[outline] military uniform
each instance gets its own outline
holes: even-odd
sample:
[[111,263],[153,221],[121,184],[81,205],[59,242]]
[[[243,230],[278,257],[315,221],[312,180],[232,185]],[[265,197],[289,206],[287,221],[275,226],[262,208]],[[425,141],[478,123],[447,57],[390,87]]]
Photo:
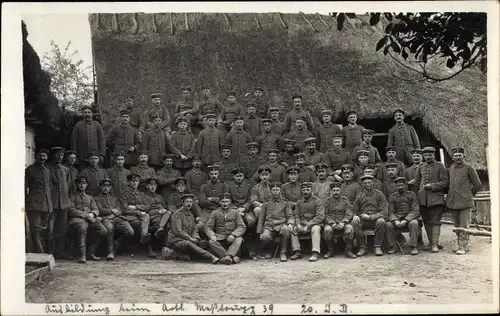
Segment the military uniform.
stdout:
[[247,115],[244,120],[244,128],[251,136],[254,141],[262,132],[262,123],[260,118],[256,117],[251,117]]
[[84,119],[76,124],[73,129],[71,136],[71,143],[70,148],[77,152],[77,157],[79,161],[81,170],[82,166],[82,162],[84,162],[88,154],[92,152],[97,152],[102,157],[104,157],[106,153],[106,141],[103,129],[100,123],[91,119],[90,120]]
[[256,137],[255,141],[259,146],[260,150],[260,154],[263,158],[267,156],[270,150],[278,150],[279,148],[280,136],[270,132],[269,133],[263,132],[260,136]]
[[187,190],[196,196],[200,196],[200,192],[201,186],[209,180],[208,175],[200,169],[196,169],[192,168],[192,169],[188,170],[185,175],[186,181]]
[[181,173],[177,170],[176,170],[171,167],[164,166],[164,167],[157,171],[156,175],[158,180],[158,190],[160,194],[164,200],[168,200],[168,196],[174,191],[174,185],[175,179],[181,177]]
[[[169,195],[167,201],[166,199],[167,208],[171,211],[171,215],[172,214],[177,210],[182,207],[182,196],[185,194],[176,191]],[[191,210],[195,219],[195,221],[200,218],[202,211],[199,205],[195,197],[195,199],[192,205]]]
[[342,130],[344,147],[348,152],[352,154],[353,153],[355,148],[362,143],[362,132],[365,128],[362,126],[357,124],[355,125],[350,125],[344,126]]
[[396,153],[396,159],[403,162],[407,165],[411,164],[412,158],[411,152],[413,149],[420,148],[420,143],[419,138],[413,126],[409,124],[404,123],[394,125],[389,131],[387,145],[395,147]]
[[[232,198],[233,207],[238,208],[245,208],[245,213],[243,214],[243,218],[248,228],[254,228],[256,224],[256,218],[252,211],[251,202],[251,194],[252,186],[248,180],[244,179],[240,184],[235,181],[228,182],[229,192]],[[237,171],[233,170],[233,174]]]
[[[170,143],[171,148],[172,152],[175,156],[173,160],[173,166],[175,169],[186,170],[192,167],[192,159],[195,154],[196,148],[196,140],[194,136],[191,132],[185,131],[177,131],[171,136]],[[180,156],[181,154],[189,158],[187,160],[183,160]]]
[[200,117],[203,117],[208,114],[219,113],[221,112],[222,108],[222,106],[220,102],[215,98],[211,96],[207,98],[203,97],[198,103],[198,109]]
[[313,183],[312,188],[312,194],[317,197],[321,200],[323,201],[330,196],[330,189],[331,181],[325,178],[324,180],[320,180],[318,177],[317,180]]
[[109,176],[106,170],[98,167],[94,167],[90,166],[86,168],[85,168],[80,172],[80,176],[84,176],[87,180],[88,181],[88,185],[86,191],[88,194],[94,197],[100,194],[100,189],[99,185],[100,181],[105,180],[103,179],[109,178]]
[[[285,183],[282,187],[282,194],[284,199],[295,204],[296,202],[302,198],[301,190],[300,188],[300,184],[298,181],[294,183],[289,182]],[[295,209],[295,207],[292,208]]]
[[306,167],[302,166],[301,168],[300,166],[299,177],[299,182],[315,182],[316,180],[316,176],[315,172],[310,169]]
[[[167,208],[165,201],[162,196],[157,194],[149,191],[145,193],[145,201],[146,205],[149,205],[149,209],[147,212],[150,218],[149,227],[149,232],[154,234],[158,237],[161,232],[165,232],[165,228],[167,223],[171,216],[172,211]],[[160,210],[166,209],[166,213],[160,214]],[[166,241],[166,236],[164,236],[164,242],[162,242],[162,246]]]
[[[136,232],[140,232],[141,239],[142,243],[146,243],[150,237],[149,230],[150,216],[146,212],[150,210],[150,207],[147,203],[145,194],[136,189],[129,188],[123,192],[119,199],[120,205],[121,210],[124,216],[123,218],[127,220],[130,225]],[[129,206],[134,206],[137,208],[133,210],[129,209]],[[129,180],[133,175],[133,174],[129,176]],[[141,212],[145,212],[147,214],[141,214]]]
[[[259,167],[265,164],[265,160],[260,156],[257,155],[253,156],[249,155],[244,158],[242,165],[245,170],[245,174],[246,178],[250,179],[251,177],[255,175]],[[256,177],[251,180],[255,183]]]
[[[144,115],[141,109],[137,107],[131,107],[130,106],[122,108],[128,110],[130,113],[130,126],[132,126],[136,132],[143,134],[144,134],[145,130],[146,122]],[[120,116],[115,119],[116,124],[120,124],[121,118]]]
[[[296,226],[305,226],[309,228],[312,241],[312,251],[314,252],[321,253],[320,247],[321,239],[321,226],[325,218],[324,202],[317,197],[313,196],[307,199],[303,198],[297,202],[295,213]],[[291,234],[291,244],[292,252],[300,251],[301,249],[298,235],[302,233],[298,231],[298,234]],[[301,188],[305,185],[301,184]]]
[[358,182],[351,180],[349,181],[343,181],[341,185],[341,197],[346,197],[351,205],[352,204],[353,204],[355,200],[357,195],[362,192],[362,186]]
[[389,198],[393,193],[397,192],[397,185],[396,181],[397,177],[393,177],[395,178],[389,178],[384,181],[383,186],[383,191],[382,191],[386,196],[389,200]]
[[389,164],[397,164],[396,176],[399,177],[403,177],[404,175],[405,167],[403,163],[402,162],[395,159],[393,160],[387,159],[387,161],[381,164],[379,168],[377,168],[376,175],[374,176],[383,182],[387,179],[389,178],[386,165]]
[[227,183],[233,179],[232,174],[232,170],[238,167],[239,165],[238,163],[231,158],[226,159],[222,158],[220,165],[219,172],[219,177],[220,181],[225,182]]
[[[326,199],[324,204],[325,216],[323,227],[323,239],[327,243],[328,253],[327,258],[333,255],[333,238],[340,233],[342,235],[345,245],[345,250],[346,256],[353,257],[351,252],[354,238],[354,229],[350,223],[353,215],[349,201],[344,197],[337,198],[332,195]],[[334,227],[335,225],[341,223],[343,224],[343,228]],[[340,183],[336,184],[340,186]]]
[[312,153],[307,150],[306,149],[305,156],[305,165],[307,166],[311,166],[309,165],[315,166],[321,163],[323,163],[327,164],[327,160],[325,154],[316,150]]
[[377,164],[382,163],[382,160],[380,156],[379,152],[377,148],[370,144],[365,144],[367,143],[363,142],[362,143],[355,147],[354,152],[357,152],[361,150],[365,150],[369,152],[369,164]]
[[70,196],[71,194],[76,192],[76,188],[75,185],[74,180],[78,177],[79,173],[78,169],[72,165],[64,165],[68,168],[69,174],[69,178],[68,182],[69,186],[69,192]]
[[221,148],[225,141],[224,137],[221,131],[214,127],[206,126],[199,134],[196,144],[197,152],[201,158],[203,165],[207,166],[216,163],[220,162],[221,158],[220,154]]
[[268,112],[270,108],[270,104],[269,101],[263,98],[259,98],[253,97],[255,98],[252,98],[251,102],[255,104],[256,112],[256,116],[262,119],[266,118],[268,116]]
[[302,153],[305,149],[305,140],[308,138],[313,137],[313,134],[308,130],[304,128],[302,129],[296,129],[289,133],[286,137],[287,139],[294,140],[296,148]]
[[236,117],[243,116],[245,115],[245,111],[243,106],[239,103],[237,102],[233,103],[225,102],[224,103],[222,107],[222,111],[220,113],[220,118],[221,120],[229,123],[233,123]]
[[244,161],[248,153],[247,147],[247,143],[252,142],[252,137],[249,133],[245,132],[247,131],[234,129],[228,133],[226,137],[226,144],[231,145],[231,157],[230,155],[232,161],[239,165]]
[[[292,110],[288,111],[285,117],[284,122],[283,129],[283,133],[289,133],[293,132],[296,128],[295,123],[297,119],[297,118],[301,118],[305,119],[305,122],[308,130],[313,130],[315,126],[309,111],[306,110],[302,108],[293,108]],[[309,137],[314,136],[311,134],[312,135],[307,137]]]
[[271,124],[271,132],[279,136],[283,135],[283,131],[284,127],[283,128],[284,123],[278,120],[273,120]]
[[319,151],[325,153],[329,150],[333,148],[333,146],[332,139],[333,135],[338,134],[342,132],[341,128],[336,124],[335,124],[331,122],[330,123],[321,125],[321,126],[317,128],[316,133],[316,138],[318,139],[319,145]]
[[121,196],[121,193],[128,188],[127,177],[131,172],[131,171],[123,167],[114,166],[114,167],[107,169],[107,172],[112,184],[112,189],[113,195],[117,197]]
[[145,132],[144,136],[140,145],[140,149],[147,152],[148,158],[148,164],[153,166],[158,169],[162,166],[162,157],[168,152],[166,151],[171,151],[171,145],[169,142],[163,129],[154,127],[152,127]]
[[[191,131],[191,127],[194,120],[194,117],[198,111],[197,105],[195,101],[191,99],[187,100],[183,100],[176,103],[174,117],[177,119],[182,117],[186,119],[187,127],[188,125],[188,130]],[[181,115],[180,114],[181,112],[185,112],[185,114]]]
[[332,172],[341,169],[341,165],[348,164],[352,163],[352,157],[350,153],[346,150],[342,148],[337,149],[333,148],[329,150],[325,153],[326,158],[326,162],[327,164],[330,168]]
[[146,112],[146,128],[149,129],[153,128],[154,126],[152,122],[154,117],[160,117],[162,120],[162,124],[161,122],[160,128],[165,131],[170,131],[171,116],[169,111],[167,107],[163,105],[151,105],[151,106]]
[[219,207],[219,195],[223,193],[229,193],[229,188],[227,184],[218,180],[214,183],[211,181],[209,181],[202,186],[200,191],[199,202],[202,212],[200,219],[198,223],[199,231],[203,233],[205,224],[209,217],[212,211]]
[[[404,176],[408,182],[409,181],[414,180],[421,164],[414,164],[409,167],[405,169]],[[408,184],[408,186],[409,190],[415,193],[418,193],[418,189],[420,189],[413,184]]]
[[[125,165],[134,165],[137,161],[137,157],[136,153],[139,149],[140,145],[140,140],[138,131],[129,124],[121,124],[119,125],[115,125],[111,130],[106,141],[107,146],[111,149],[113,154],[120,152],[127,152],[128,154],[125,160]],[[129,152],[130,147],[134,147],[134,152]]]
[[140,184],[139,189],[142,193],[147,191],[144,181],[149,178],[156,178],[157,176],[155,169],[147,165],[137,164],[139,165],[130,168],[131,173],[139,174],[141,183]]

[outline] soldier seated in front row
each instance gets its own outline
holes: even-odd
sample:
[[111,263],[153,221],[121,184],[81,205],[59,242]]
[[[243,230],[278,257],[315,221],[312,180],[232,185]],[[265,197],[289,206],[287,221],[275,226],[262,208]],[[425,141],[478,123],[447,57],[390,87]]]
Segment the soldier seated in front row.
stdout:
[[209,176],[210,180],[201,186],[200,192],[199,203],[202,210],[197,226],[199,230],[199,234],[202,235],[204,234],[204,226],[210,215],[212,211],[219,207],[219,196],[220,194],[229,192],[229,188],[227,184],[223,182],[219,179],[219,172],[220,170],[219,165],[212,165],[208,166],[209,172]]
[[271,190],[271,199],[268,201],[262,204],[257,227],[257,233],[260,234],[260,239],[266,252],[265,258],[270,260],[273,256],[272,250],[270,248],[275,237],[280,236],[280,261],[284,262],[288,260],[287,255],[286,255],[292,230],[295,229],[294,221],[295,221],[290,203],[282,198],[281,191],[281,183],[277,182],[273,182],[270,186]]
[[[187,182],[185,178],[179,177],[174,180],[175,191],[168,196],[167,203],[167,207],[169,211],[173,214],[178,208],[182,207],[182,196],[187,193],[192,193],[187,191]],[[192,207],[192,209],[196,224],[200,219],[201,213],[202,211],[198,203],[196,197]]]
[[312,241],[312,255],[309,259],[309,261],[314,262],[318,260],[321,252],[320,248],[321,238],[321,226],[323,223],[325,217],[324,208],[324,202],[312,195],[312,182],[303,182],[301,185],[302,199],[297,202],[295,213],[296,223],[296,229],[292,231],[291,242],[291,246],[293,254],[291,258],[292,260],[296,260],[302,257],[301,247],[300,245],[299,236],[310,234]]
[[220,207],[212,212],[205,226],[204,230],[205,234],[209,240],[209,244],[208,246],[211,252],[221,259],[220,262],[228,265],[233,263],[237,264],[241,261],[239,255],[243,240],[242,236],[245,234],[246,228],[241,215],[237,209],[231,207],[232,200],[230,193],[224,193],[219,196],[220,203]]
[[388,212],[388,203],[384,194],[380,191],[373,188],[373,176],[363,175],[361,178],[363,188],[362,192],[357,195],[353,204],[352,209],[354,216],[352,221],[352,225],[355,229],[355,233],[358,245],[360,248],[356,256],[362,256],[366,254],[366,242],[363,230],[367,228],[373,228],[375,233],[374,242],[375,253],[378,257],[383,255],[382,247],[387,227],[386,220]]
[[325,240],[328,250],[324,257],[326,259],[334,256],[334,239],[338,233],[342,234],[345,245],[345,256],[348,258],[356,258],[356,255],[352,253],[352,249],[354,237],[354,230],[351,224],[352,216],[351,206],[346,196],[340,196],[341,182],[333,182],[331,185],[331,195],[326,199],[324,207],[325,209],[325,218],[323,226],[323,239]]
[[74,237],[78,252],[77,263],[86,263],[86,257],[92,260],[97,261],[101,259],[95,255],[101,236],[107,235],[106,228],[101,224],[101,220],[99,217],[99,210],[93,197],[85,193],[88,183],[87,178],[83,176],[78,176],[75,181],[77,192],[70,197],[71,201],[74,206],[70,207],[68,213],[68,233]]
[[417,196],[414,192],[408,190],[407,185],[407,180],[403,177],[399,177],[395,180],[397,187],[397,192],[393,193],[389,198],[389,206],[388,211],[389,221],[387,224],[387,232],[389,247],[390,247],[389,254],[396,252],[396,229],[408,227],[410,236],[411,255],[417,255],[418,253],[417,244],[421,229],[418,220],[420,216],[420,208]]
[[167,242],[167,246],[177,252],[189,255],[195,255],[210,261],[214,264],[219,263],[219,258],[218,258],[209,252],[200,247],[200,237],[198,232],[198,228],[194,220],[191,209],[194,201],[194,195],[190,194],[185,194],[182,196],[183,206],[175,212],[171,217],[171,228],[168,233]]

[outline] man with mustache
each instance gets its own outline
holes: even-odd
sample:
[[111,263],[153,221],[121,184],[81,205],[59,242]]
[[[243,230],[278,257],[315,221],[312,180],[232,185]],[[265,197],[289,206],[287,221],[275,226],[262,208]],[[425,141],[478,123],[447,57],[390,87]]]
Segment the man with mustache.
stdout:
[[396,153],[396,159],[402,162],[406,165],[408,165],[412,162],[411,155],[411,150],[420,148],[420,143],[419,138],[413,126],[404,122],[405,117],[405,113],[402,109],[398,109],[393,112],[393,117],[396,123],[389,131],[387,145],[395,147]]
[[202,186],[200,191],[199,202],[202,212],[200,219],[197,225],[199,230],[199,234],[204,234],[204,227],[212,211],[218,208],[220,204],[219,196],[223,193],[228,193],[229,189],[228,184],[222,182],[219,178],[220,173],[220,169],[219,165],[213,165],[208,167],[209,173],[209,181]]
[[142,150],[137,154],[139,154],[138,159],[138,164],[130,169],[131,172],[137,174],[141,177],[140,179],[141,183],[138,189],[142,192],[147,192],[147,189],[145,184],[144,181],[149,178],[156,178],[157,176],[155,169],[149,166],[148,164],[149,158],[148,151],[146,150]]
[[125,166],[130,166],[135,163],[136,155],[135,155],[140,145],[140,141],[139,132],[130,125],[130,120],[131,114],[130,110],[126,109],[122,109],[120,112],[121,117],[121,121],[119,125],[113,126],[107,139],[106,143],[108,147],[112,150],[113,154],[124,151],[128,153],[127,159],[125,162]]

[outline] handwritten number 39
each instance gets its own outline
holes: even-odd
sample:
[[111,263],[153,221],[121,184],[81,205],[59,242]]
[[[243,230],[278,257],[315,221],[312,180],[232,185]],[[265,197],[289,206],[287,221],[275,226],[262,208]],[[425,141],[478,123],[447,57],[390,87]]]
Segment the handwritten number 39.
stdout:
[[263,312],[266,313],[270,312],[272,315],[273,311],[273,304],[268,305],[270,306],[264,305],[263,306]]

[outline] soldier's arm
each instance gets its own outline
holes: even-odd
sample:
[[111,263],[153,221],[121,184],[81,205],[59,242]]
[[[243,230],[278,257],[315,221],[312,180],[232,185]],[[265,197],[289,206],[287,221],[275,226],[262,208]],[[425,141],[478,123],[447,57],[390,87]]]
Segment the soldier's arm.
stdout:
[[201,211],[202,211],[198,203],[199,202],[193,202],[192,208],[191,209],[192,213],[195,218],[201,216]]
[[374,147],[375,151],[375,163],[381,163],[382,161],[380,154],[378,149]]
[[[311,115],[309,111],[305,111],[307,112],[306,118],[306,122],[310,132],[311,131],[315,128],[315,125]],[[313,136],[312,134],[311,132],[311,136]]]
[[113,127],[110,132],[106,141],[106,146],[112,150],[114,150],[115,145],[116,129],[117,128]]
[[248,190],[246,196],[246,198],[245,203],[241,206],[246,210],[250,210],[251,206],[251,194],[252,188],[250,184],[248,186]]
[[420,188],[421,180],[421,167],[420,165],[417,169],[415,179],[414,186],[418,189]]
[[420,143],[418,135],[416,132],[416,131],[412,125],[409,125],[410,133],[410,134],[414,147],[420,149],[421,146]]
[[410,210],[410,211],[405,218],[409,223],[411,220],[419,218],[420,214],[420,208],[418,199],[415,193],[413,192],[410,193],[409,198],[410,204],[409,202]]
[[139,133],[140,132],[134,129],[133,144],[134,149],[137,151],[140,149],[141,145]]
[[242,217],[239,212],[235,212],[236,229],[231,233],[233,236],[237,237],[241,237],[245,234],[246,230],[246,225],[245,225]]
[[200,191],[199,202],[200,200],[200,206],[204,208],[208,208],[212,206],[211,202],[207,200],[209,199],[208,198],[205,192],[206,190],[206,189],[205,185],[202,185]]
[[370,215],[372,221],[376,221],[379,218],[387,218],[388,212],[388,202],[386,196],[381,192],[380,191],[377,195],[378,203],[378,212],[374,214]]
[[183,153],[177,148],[178,144],[178,140],[176,135],[173,135],[170,141],[166,136],[165,139],[165,145],[168,150],[173,153],[176,157],[180,157]]
[[309,228],[315,225],[319,225],[319,224],[323,223],[323,222],[325,218],[325,213],[324,202],[319,199],[318,200],[316,206],[316,211],[315,215],[313,219],[309,221],[307,225]]
[[182,239],[187,240],[191,240],[191,236],[189,234],[182,230],[182,219],[180,218],[181,214],[180,215],[180,211],[176,213],[175,212],[171,219],[171,230],[174,235]]
[[72,203],[69,209],[68,210],[68,217],[75,217],[84,218],[86,217],[86,213],[84,211],[78,210],[75,206],[75,202],[73,197],[70,199]]
[[96,126],[98,138],[98,145],[99,151],[101,155],[105,156],[106,152],[106,141],[103,129],[101,125],[97,122],[96,121]]
[[161,125],[163,130],[167,129],[170,125],[170,120],[171,122],[170,115],[168,108],[165,106],[163,106],[163,112],[165,115],[163,116],[166,116],[163,121]]
[[478,175],[476,171],[473,167],[469,166],[468,171],[468,175],[471,182],[473,186],[472,186],[471,190],[473,195],[476,195],[477,192],[481,190],[482,184]]
[[295,214],[294,212],[295,218],[295,224],[296,226],[300,226],[301,224],[300,217],[303,212],[302,209],[302,203],[299,201],[297,201],[295,208]]
[[264,223],[267,211],[267,204],[264,204],[260,213],[259,214],[258,222],[257,227],[257,231],[256,229],[257,234],[261,234],[263,233]]
[[398,218],[395,214],[395,200],[393,196],[391,195],[388,200],[388,215],[389,221],[393,221],[398,220]]
[[431,189],[433,192],[442,191],[446,189],[447,188],[449,184],[449,180],[448,173],[445,167],[440,163],[437,164],[439,164],[438,175],[438,182],[432,184]]
[[95,216],[96,217],[100,215],[99,210],[95,201],[93,197],[90,196],[90,208],[91,214],[92,212]]
[[139,215],[141,211],[137,210],[132,210],[128,208],[129,204],[128,205],[127,197],[126,193],[124,193],[120,196],[119,200],[121,208],[122,213],[125,215]]
[[204,232],[207,238],[210,239],[214,236],[215,236],[215,232],[214,231],[216,224],[216,212],[218,211],[213,211],[210,215],[208,219],[204,228]]
[[355,197],[351,210],[352,209],[353,216],[354,215],[360,215],[361,207],[361,198],[359,194]]
[[259,201],[258,193],[258,189],[257,185],[254,185],[251,191],[251,195],[250,198],[251,204],[255,207],[262,202]]
[[111,210],[113,209],[110,207],[105,207],[102,202],[101,199],[102,198],[96,198],[94,199],[98,209],[99,209],[99,214],[102,216],[108,216],[112,214]]
[[191,134],[189,150],[187,154],[185,155],[190,158],[191,158],[195,156],[196,149],[195,147],[196,143],[196,139],[195,139],[194,135]]
[[196,142],[196,152],[201,158],[203,145],[204,136],[203,129],[199,134],[197,139]]
[[292,209],[292,205],[290,202],[286,201],[285,211],[287,222],[287,224],[294,225],[296,224],[296,221],[294,213]]
[[343,218],[342,217],[342,222],[344,222],[346,224],[350,222],[352,220],[353,216],[352,207],[349,201],[346,197],[343,197],[345,204],[344,202],[345,210],[345,214]]

